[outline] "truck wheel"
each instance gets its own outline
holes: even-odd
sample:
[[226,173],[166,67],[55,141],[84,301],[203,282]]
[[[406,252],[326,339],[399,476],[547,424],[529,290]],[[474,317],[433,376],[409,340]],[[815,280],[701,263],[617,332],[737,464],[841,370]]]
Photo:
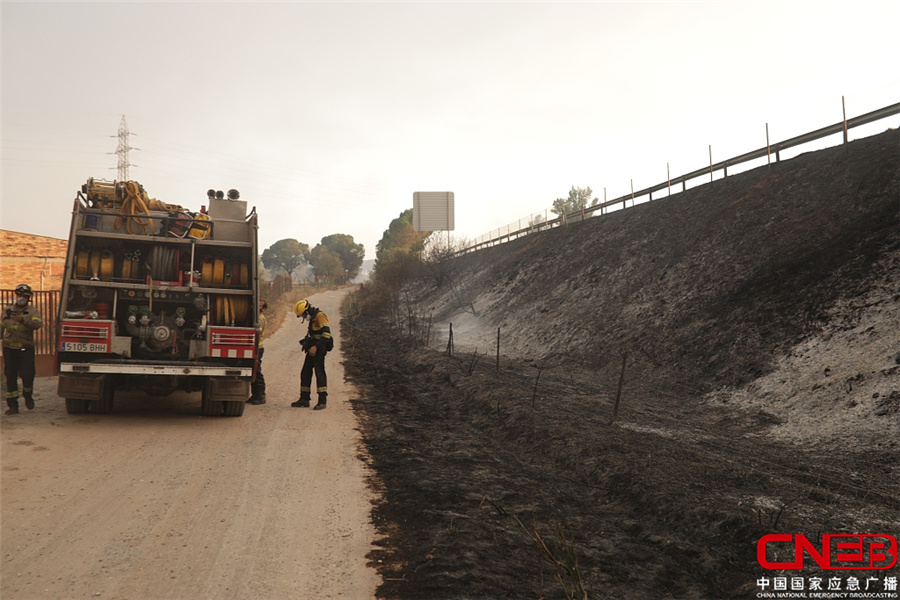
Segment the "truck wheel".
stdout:
[[92,413],[101,414],[107,414],[111,413],[113,409],[114,387],[111,382],[107,382],[103,387],[102,393],[99,399],[90,400],[90,409]]
[[227,402],[224,402],[224,412],[225,416],[240,417],[244,413],[245,402],[237,401],[231,401]]
[[67,414],[82,414],[88,412],[89,401],[84,399],[72,398],[66,398],[65,401]]
[[222,416],[224,411],[224,402],[211,400],[209,396],[208,384],[204,386],[202,391],[201,408],[201,413],[205,416]]

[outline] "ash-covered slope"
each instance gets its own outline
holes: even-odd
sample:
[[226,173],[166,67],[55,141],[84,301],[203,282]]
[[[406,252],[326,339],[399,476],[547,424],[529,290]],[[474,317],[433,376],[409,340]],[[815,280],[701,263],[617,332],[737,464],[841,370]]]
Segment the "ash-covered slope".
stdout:
[[666,198],[527,237],[460,257],[450,268],[449,282],[436,289],[426,280],[420,281],[421,307],[434,310],[435,321],[453,324],[455,344],[492,349],[500,327],[503,354],[519,359],[578,361],[601,366],[627,352],[649,358],[656,365],[707,388],[746,383],[774,369],[778,358],[804,340],[846,317],[832,312],[837,305],[856,306],[853,301],[880,287],[897,304],[900,220],[900,133],[892,131],[718,180]]
[[[347,373],[362,392],[353,405],[384,501],[373,510],[373,519],[384,538],[370,557],[383,575],[380,598],[571,598],[574,582],[592,598],[757,598],[760,578],[773,575],[758,565],[757,542],[765,533],[807,534],[891,531],[897,521],[900,447],[900,133],[889,132],[707,184],[680,194],[437,264],[400,295],[412,303],[391,316],[433,315],[428,349],[388,327],[380,305],[354,311],[342,321]],[[452,321],[456,354],[443,353]],[[493,362],[498,327],[504,359]],[[884,571],[856,572],[860,579],[883,577]]]

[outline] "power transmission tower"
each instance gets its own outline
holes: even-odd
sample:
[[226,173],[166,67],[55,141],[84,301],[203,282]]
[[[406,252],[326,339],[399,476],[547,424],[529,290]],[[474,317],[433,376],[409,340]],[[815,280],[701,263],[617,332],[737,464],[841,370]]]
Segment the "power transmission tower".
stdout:
[[118,145],[115,153],[118,157],[117,168],[117,181],[125,181],[129,180],[129,167],[139,165],[131,165],[129,161],[129,150],[139,150],[139,148],[134,148],[129,145],[129,136],[131,133],[128,128],[125,116],[123,114],[120,124],[117,136],[110,137],[118,137]]

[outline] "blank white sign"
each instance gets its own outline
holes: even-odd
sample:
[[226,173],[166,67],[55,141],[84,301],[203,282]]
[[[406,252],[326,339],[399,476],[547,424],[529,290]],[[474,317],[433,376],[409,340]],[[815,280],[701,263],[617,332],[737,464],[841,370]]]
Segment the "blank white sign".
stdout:
[[413,226],[415,231],[454,231],[454,192],[414,192],[414,201]]

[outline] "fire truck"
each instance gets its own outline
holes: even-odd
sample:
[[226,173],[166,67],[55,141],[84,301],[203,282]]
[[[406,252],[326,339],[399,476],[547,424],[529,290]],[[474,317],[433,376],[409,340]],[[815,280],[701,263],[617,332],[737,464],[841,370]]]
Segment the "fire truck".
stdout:
[[198,213],[150,198],[141,184],[133,181],[103,181],[90,179],[76,192],[59,310],[57,359],[59,396],[65,399],[67,413],[111,413],[116,391],[143,390],[149,399],[179,391],[200,393],[202,415],[241,417],[257,367],[258,320],[257,215],[255,207],[248,211],[238,192],[209,190]]

